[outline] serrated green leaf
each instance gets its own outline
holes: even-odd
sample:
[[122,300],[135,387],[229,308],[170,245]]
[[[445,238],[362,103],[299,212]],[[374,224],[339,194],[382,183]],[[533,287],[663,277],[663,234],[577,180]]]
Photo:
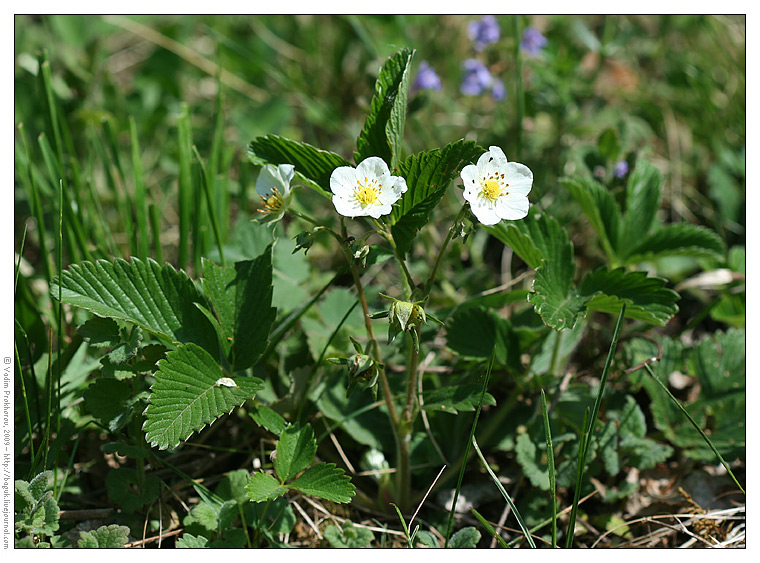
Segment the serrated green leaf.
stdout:
[[239,516],[240,515],[238,506],[238,502],[234,499],[226,500],[219,508],[218,517],[218,530],[223,533],[232,528],[232,525]]
[[621,226],[621,239],[618,247],[616,247],[621,258],[628,256],[632,248],[638,244],[642,237],[648,233],[655,218],[656,211],[659,207],[662,179],[658,170],[653,166],[645,161],[639,160],[635,168],[628,178],[626,192],[625,214]]
[[541,264],[537,269],[533,285],[533,292],[528,298],[546,325],[558,330],[574,327],[578,316],[583,310],[584,301],[573,284],[575,269],[573,247],[569,240],[566,232],[554,218],[543,215],[535,222],[535,231],[543,234],[539,239],[543,256]]
[[83,396],[86,408],[91,414],[113,430],[118,430],[119,426],[111,428],[111,422],[120,417],[127,406],[127,401],[132,395],[132,386],[126,381],[101,377],[88,387]]
[[278,480],[273,476],[267,473],[262,471],[252,474],[249,482],[246,488],[248,499],[254,502],[260,502],[271,501],[284,494],[288,491],[287,487],[282,486]]
[[348,503],[355,494],[355,489],[348,476],[344,474],[344,470],[336,467],[334,463],[320,463],[310,468],[289,484],[289,488],[295,489],[303,493],[339,503]]
[[185,533],[182,537],[177,540],[176,545],[177,548],[195,549],[200,548],[209,548],[209,541],[206,537],[202,536],[195,536],[191,534]]
[[[439,388],[424,393],[424,410],[447,412],[453,414],[465,411],[474,411],[479,404],[483,386],[475,384],[469,385],[457,385]],[[495,405],[496,402],[492,394],[486,393],[483,398],[483,404],[488,405]]]
[[77,543],[79,548],[91,549],[96,548],[105,549],[124,548],[128,541],[129,531],[129,527],[113,524],[112,525],[102,526],[95,530],[91,531],[84,531],[80,532],[80,538]]
[[401,253],[405,254],[410,250],[412,241],[418,230],[428,222],[432,211],[443,196],[447,188],[457,176],[464,165],[473,161],[486,151],[475,142],[461,140],[441,148],[410,156],[398,165],[400,173],[406,180],[408,191],[394,207],[387,220],[391,227],[393,237]]
[[357,140],[357,149],[354,155],[355,162],[358,163],[371,156],[379,156],[393,169],[396,165],[400,153],[406,114],[407,95],[409,84],[409,69],[414,52],[404,48],[389,58],[381,69],[375,84],[375,91],[364,126]]
[[49,480],[52,475],[52,471],[46,470],[37,475],[29,482],[28,489],[35,501],[38,502],[42,499],[48,487]]
[[470,307],[463,310],[457,311],[447,324],[447,343],[450,348],[461,355],[470,357],[487,358],[495,351],[495,361],[501,365],[506,365],[509,361],[518,359],[519,353],[519,345],[516,337],[513,333],[509,321],[500,317],[493,312],[480,308]]
[[683,223],[667,225],[649,235],[638,243],[633,245],[625,261],[630,264],[670,256],[721,257],[726,249],[721,238],[712,231],[704,227]]
[[143,426],[147,441],[160,449],[176,446],[192,434],[255,395],[264,385],[259,378],[235,376],[236,387],[217,385],[217,381],[227,375],[207,352],[194,344],[186,344],[167,354],[167,358],[159,361],[159,368],[155,375],[156,380],[151,389],[150,403],[146,411],[146,420]]
[[467,548],[472,549],[476,548],[477,544],[481,537],[481,533],[474,527],[470,526],[461,529],[454,533],[449,540],[448,548],[457,549],[463,549]]
[[292,531],[297,521],[297,519],[288,499],[284,497],[279,497],[274,500],[263,503],[249,502],[245,509],[245,513],[246,521],[249,526],[263,528],[269,531],[270,534],[286,534]]
[[154,475],[146,476],[141,487],[137,473],[134,469],[120,467],[109,471],[106,478],[106,489],[109,497],[124,513],[131,513],[154,501],[159,496],[161,480]]
[[137,354],[141,342],[143,338],[143,333],[139,326],[133,326],[128,329],[122,331],[122,342],[113,348],[105,357],[110,364],[116,365],[125,364]]
[[325,197],[332,198],[332,193],[330,189],[330,177],[334,169],[341,166],[348,166],[352,164],[336,153],[319,149],[311,145],[275,135],[269,135],[262,137],[258,137],[249,143],[248,156],[253,163],[258,165],[271,164],[276,166],[280,164],[293,164],[297,173],[312,184]]
[[619,314],[623,302],[627,302],[626,317],[635,319],[659,326],[664,326],[667,322],[678,310],[676,303],[680,296],[674,291],[665,287],[666,280],[654,277],[648,277],[645,272],[626,272],[624,268],[609,270],[603,267],[586,276],[580,287],[580,293],[586,302],[586,308],[613,314]]
[[160,265],[151,259],[145,262],[133,257],[130,262],[120,259],[110,262],[103,260],[72,265],[53,281],[50,292],[57,300],[59,282],[61,284],[62,302],[89,310],[102,317],[125,320],[153,333],[162,335],[175,343],[195,343],[216,357],[219,353],[214,329],[193,303],[203,303],[204,299],[184,272],[175,270],[170,264]]
[[286,427],[287,423],[283,417],[269,407],[262,405],[258,405],[249,410],[249,414],[258,425],[263,427],[274,434],[279,436]]
[[616,260],[621,232],[622,215],[620,208],[611,193],[604,187],[595,181],[579,177],[561,179],[561,183],[565,185],[579,204],[599,237],[603,248],[609,259]]
[[208,260],[203,260],[203,285],[204,291],[212,304],[223,333],[222,337],[231,342],[230,355],[231,372],[240,371],[251,367],[259,358],[267,346],[270,328],[276,316],[276,309],[271,306],[273,290],[272,285],[272,248],[270,245],[265,252],[255,260],[237,262],[233,267],[220,267]]
[[275,471],[279,479],[283,482],[290,480],[311,463],[316,453],[317,446],[313,431],[310,425],[291,424],[283,430],[277,443],[277,452],[274,462]]
[[216,490],[216,494],[223,499],[228,500],[234,500],[241,505],[247,503],[246,487],[250,479],[249,471],[242,469],[238,469],[229,472],[221,480]]
[[192,508],[183,521],[184,527],[197,529],[200,527],[207,533],[212,534],[219,529],[218,512],[218,508],[205,503],[201,503]]
[[119,325],[113,319],[109,318],[94,317],[85,322],[84,324],[77,328],[77,332],[92,346],[97,347],[108,347],[117,345],[120,341]]

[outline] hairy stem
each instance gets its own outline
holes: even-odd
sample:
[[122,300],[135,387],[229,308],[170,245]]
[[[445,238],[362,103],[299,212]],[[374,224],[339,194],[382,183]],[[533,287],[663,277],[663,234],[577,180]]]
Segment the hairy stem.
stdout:
[[424,286],[424,299],[427,299],[432,289],[437,273],[439,267],[448,245],[455,232],[456,226],[464,217],[468,210],[467,204],[465,203],[454,220],[440,249],[429,277]]

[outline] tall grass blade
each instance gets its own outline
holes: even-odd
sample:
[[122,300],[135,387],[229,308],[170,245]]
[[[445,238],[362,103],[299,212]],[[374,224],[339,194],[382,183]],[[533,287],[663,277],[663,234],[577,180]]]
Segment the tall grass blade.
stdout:
[[155,204],[156,203],[151,202],[148,207],[148,211],[152,236],[153,255],[158,263],[163,263],[163,255],[161,239],[161,221],[158,209]]
[[649,374],[666,393],[669,397],[699,433],[716,456],[731,477],[734,482],[744,495],[746,492],[734,475],[729,466],[715,447],[710,439],[707,435],[690,415],[683,405],[673,395],[667,387],[654,373],[649,364],[643,364]]
[[48,59],[48,52],[45,48],[39,59],[40,75],[45,96],[45,100],[48,112],[48,117],[53,133],[53,138],[55,146],[55,152],[60,163],[63,164],[63,143],[60,128],[60,123],[58,117],[57,104],[52,85],[50,63]]
[[147,259],[149,255],[150,242],[148,232],[148,214],[146,188],[145,184],[144,173],[137,132],[136,123],[134,117],[130,115],[129,120],[129,125],[134,186],[134,195],[135,211],[137,227],[137,256],[143,259]]
[[566,547],[572,547],[577,509],[588,450],[591,440],[596,419],[598,415],[604,390],[614,354],[621,331],[626,308],[626,304],[623,303],[614,331],[610,346],[603,370],[596,399],[590,415],[584,419],[583,432],[579,454],[577,478],[575,486],[573,506],[570,519],[566,541]]
[[484,457],[480,449],[474,436],[472,438],[472,443],[479,458],[499,490],[509,505],[516,518],[521,529],[531,549],[536,547],[531,535],[522,517],[510,496],[504,488],[498,478],[493,472]]
[[496,530],[491,525],[475,508],[471,507],[470,510],[473,515],[492,537],[494,537],[502,548],[511,548]]
[[179,177],[178,186],[179,230],[178,255],[178,267],[185,270],[189,257],[190,224],[193,201],[192,162],[192,134],[188,106],[182,105],[182,111],[177,120],[178,136]]
[[225,265],[225,260],[223,248],[223,242],[220,233],[216,213],[214,207],[214,203],[210,189],[210,180],[208,171],[195,145],[192,149],[201,168],[201,173],[202,185],[208,208],[208,214],[210,218],[214,235],[219,253],[222,267]]
[[27,164],[25,171],[26,175],[21,175],[26,191],[31,210],[37,222],[38,243],[39,243],[41,259],[46,280],[49,285],[52,281],[52,270],[50,254],[47,247],[47,233],[42,205],[38,187],[34,177],[30,147],[25,132],[23,124],[19,124],[18,127],[25,153]]
[[484,382],[468,440],[463,457],[454,496],[452,500],[452,506],[449,514],[446,535],[445,534],[444,548],[448,547],[448,542],[452,532],[455,510],[462,484],[466,465],[469,458],[469,452],[470,444],[474,442],[474,436],[486,391],[492,370],[495,357],[495,349],[491,354],[487,366]]
[[541,388],[541,398],[542,412],[544,421],[547,452],[549,481],[552,506],[552,548],[557,548],[557,509],[556,486],[556,475],[554,459],[554,455],[550,425],[547,408],[545,392]]
[[131,215],[129,195],[123,187],[125,185],[123,168],[116,140],[116,135],[109,121],[105,119],[102,122],[105,141],[101,140],[99,136],[95,136],[95,146],[101,158],[106,176],[106,182],[111,191],[113,199],[125,237],[128,248],[124,258],[131,255],[135,255],[137,251],[135,242]]

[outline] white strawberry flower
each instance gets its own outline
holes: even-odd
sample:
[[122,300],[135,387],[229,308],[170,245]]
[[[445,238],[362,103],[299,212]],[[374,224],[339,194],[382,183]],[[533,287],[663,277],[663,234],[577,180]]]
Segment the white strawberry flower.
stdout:
[[259,211],[273,221],[280,219],[291,200],[292,195],[290,184],[293,178],[295,171],[294,165],[290,164],[281,164],[276,167],[268,164],[262,167],[256,183],[256,192],[261,197],[262,206]]
[[330,180],[330,188],[334,195],[332,201],[338,213],[347,217],[369,216],[376,219],[391,212],[393,204],[401,198],[408,188],[404,178],[391,175],[387,164],[380,157],[369,157],[363,161],[355,168],[348,166],[337,167],[332,173]]
[[500,147],[492,146],[479,159],[476,165],[466,165],[459,174],[464,182],[464,197],[477,219],[485,225],[495,225],[503,219],[510,220],[521,219],[528,215],[529,203],[527,196],[532,187],[533,173],[526,165],[509,161]]

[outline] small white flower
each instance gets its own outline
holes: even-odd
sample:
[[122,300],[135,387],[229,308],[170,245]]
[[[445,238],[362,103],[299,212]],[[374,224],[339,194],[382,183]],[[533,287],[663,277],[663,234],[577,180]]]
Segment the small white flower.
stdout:
[[464,197],[470,204],[471,210],[479,221],[486,225],[494,225],[503,219],[516,220],[524,218],[528,214],[529,202],[527,196],[531,189],[534,175],[527,166],[514,162],[508,162],[504,152],[498,147],[492,146],[479,159],[476,166],[471,164],[464,167],[460,174],[464,182]]
[[273,216],[272,220],[280,219],[292,196],[290,183],[294,175],[295,169],[294,165],[288,164],[282,164],[276,167],[272,165],[265,165],[261,170],[256,183],[256,190],[262,201],[262,206],[258,211],[264,214]]
[[370,216],[376,219],[391,212],[393,203],[399,200],[408,189],[404,178],[391,175],[387,165],[380,157],[369,157],[363,161],[355,168],[348,166],[339,167],[334,170],[330,179],[330,187],[334,195],[333,203],[338,213],[347,217]]

